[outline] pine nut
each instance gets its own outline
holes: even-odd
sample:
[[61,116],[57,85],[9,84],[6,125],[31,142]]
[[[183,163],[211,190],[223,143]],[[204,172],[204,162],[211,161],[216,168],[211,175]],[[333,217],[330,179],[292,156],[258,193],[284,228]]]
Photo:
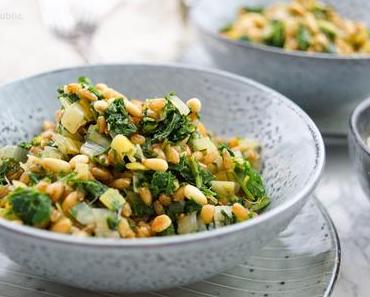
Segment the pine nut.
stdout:
[[152,195],[150,191],[147,187],[143,187],[139,188],[139,195],[143,202],[148,206],[150,206],[152,203]]
[[204,123],[198,122],[197,127],[198,132],[203,136],[207,136],[207,131],[204,125],[202,124]]
[[157,200],[155,201],[154,201],[153,205],[155,213],[158,215],[164,214],[165,212],[163,205]]
[[169,195],[164,194],[160,194],[159,198],[158,199],[159,202],[164,206],[168,206],[170,205],[172,201],[171,202],[171,197],[167,196]]
[[192,154],[194,156],[195,160],[199,161],[200,160],[203,158],[203,153],[201,151],[197,151]]
[[156,217],[154,219],[151,225],[152,230],[157,233],[159,233],[165,231],[172,223],[171,219],[166,215],[164,214]]
[[104,100],[99,100],[94,103],[94,109],[99,113],[104,113],[107,108],[108,108],[109,104]]
[[175,164],[179,164],[180,160],[180,155],[177,150],[173,147],[169,146],[167,146],[165,151],[166,153],[166,157],[168,162],[171,163]]
[[93,167],[91,170],[92,175],[97,179],[104,182],[108,182],[112,180],[113,178],[112,174],[106,169],[105,168]]
[[41,182],[40,180],[36,186],[37,190],[39,190],[41,192],[45,193],[47,188],[49,184],[48,182],[41,180]]
[[229,139],[228,143],[231,148],[235,147],[239,145],[239,139],[236,137],[232,137],[234,138]]
[[189,99],[186,103],[190,110],[194,113],[199,113],[201,109],[201,101],[199,99],[195,98],[190,98],[192,99]]
[[122,94],[113,89],[106,86],[101,90],[100,90],[102,94],[105,99],[122,98],[127,98]]
[[206,196],[196,187],[192,185],[189,184],[185,186],[184,190],[184,194],[186,198],[191,199],[198,204],[203,205],[207,204],[208,201],[207,200]]
[[42,167],[48,171],[55,172],[53,173],[58,173],[62,172],[67,173],[71,171],[72,169],[71,165],[67,162],[63,160],[54,158],[44,158],[40,160]]
[[64,200],[62,204],[62,208],[65,213],[68,213],[70,209],[77,205],[79,203],[81,196],[81,195],[79,192],[75,191],[67,195],[67,196]]
[[51,198],[53,202],[55,202],[59,200],[62,196],[64,192],[64,184],[60,182],[55,182],[51,184],[49,184],[46,188],[46,192]]
[[127,219],[125,218],[121,218],[118,227],[118,231],[121,237],[124,238],[131,238],[135,237],[135,233],[132,230]]
[[149,158],[151,159],[146,159],[142,160],[143,165],[149,169],[156,171],[161,171],[163,172],[167,170],[168,168],[168,164],[165,160],[157,158]]
[[137,117],[141,117],[143,116],[142,111],[141,109],[130,101],[126,99],[125,101],[124,99],[124,104],[127,111],[130,115]]
[[65,234],[70,232],[72,225],[72,223],[70,219],[65,217],[63,217],[54,224],[52,225],[51,230],[51,231],[59,233],[63,233]]
[[130,217],[132,215],[132,211],[131,207],[129,203],[125,203],[122,208],[121,214],[125,217]]
[[95,88],[99,91],[101,92],[102,91],[108,88],[106,84],[102,83],[99,83],[95,85]]
[[207,165],[214,162],[216,159],[218,155],[217,153],[212,151],[213,152],[210,152],[206,153],[203,157],[202,162]]
[[82,87],[80,84],[76,83],[71,83],[69,84],[64,86],[64,92],[68,94],[77,94]]
[[130,138],[130,139],[132,143],[141,145],[145,143],[145,137],[139,134],[133,134]]
[[131,179],[129,178],[119,178],[110,183],[110,187],[112,187],[119,190],[123,190],[129,187],[131,183]]
[[151,236],[150,227],[143,226],[136,228],[136,233],[137,237],[142,238],[149,237]]
[[235,216],[238,220],[239,221],[243,221],[247,219],[248,217],[248,213],[249,213],[247,209],[243,207],[240,203],[234,203],[232,206],[232,211]]
[[230,153],[226,150],[222,152],[223,164],[223,168],[224,166],[225,170],[229,170],[233,168],[233,162],[231,158]]
[[98,97],[93,93],[86,89],[83,89],[83,88],[78,91],[78,96],[82,99],[86,99],[90,101],[94,101],[98,100]]
[[154,147],[153,150],[153,152],[158,156],[156,157],[164,160],[166,160],[166,156],[162,149],[158,147]]
[[19,180],[20,181],[26,184],[28,184],[30,181],[29,175],[25,172],[23,172],[20,177]]
[[80,155],[75,155],[69,162],[69,163],[73,169],[75,168],[77,163],[82,163],[87,164],[89,162],[89,158],[85,155],[79,154]]
[[159,112],[164,108],[166,104],[166,100],[163,98],[157,98],[155,99],[151,99],[148,103],[149,108],[154,111],[158,113]]
[[181,201],[185,199],[184,188],[186,187],[179,187],[181,188],[177,189],[173,196],[175,198],[172,200],[177,201]]
[[50,217],[50,221],[53,223],[57,222],[61,217],[62,214],[57,209],[53,209],[51,214]]
[[205,224],[209,224],[212,223],[214,215],[215,210],[215,206],[210,204],[207,204],[203,206],[200,213],[200,216],[202,220]]
[[106,132],[107,128],[107,124],[105,118],[103,116],[99,116],[97,119],[97,124],[98,130],[100,134],[104,134]]

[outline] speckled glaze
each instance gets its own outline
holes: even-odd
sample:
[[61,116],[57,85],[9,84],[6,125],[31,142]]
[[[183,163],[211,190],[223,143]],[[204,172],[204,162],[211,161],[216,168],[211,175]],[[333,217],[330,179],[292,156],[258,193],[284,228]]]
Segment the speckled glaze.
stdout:
[[[220,36],[218,30],[233,19],[238,8],[244,5],[254,6],[264,6],[277,1],[275,0],[229,0],[226,5],[224,0],[202,0],[195,3],[192,13],[192,18],[199,29],[201,40],[212,57],[215,64],[222,69],[228,70],[256,80],[277,90],[303,107],[318,125],[321,131],[327,134],[345,134],[347,130],[347,120],[354,107],[358,103],[370,93],[370,86],[368,78],[370,77],[370,55],[349,57],[329,54],[312,54],[298,51],[290,52],[277,48],[261,45],[229,40]],[[366,0],[338,1],[333,0],[322,2],[330,3],[345,16],[362,21],[370,25],[370,2]]]
[[78,287],[115,292],[128,292],[160,289],[182,285],[210,277],[237,264],[240,258],[252,255],[284,229],[300,210],[318,181],[324,164],[325,155],[323,142],[317,127],[301,109],[281,95],[253,81],[223,72],[173,65],[101,65],[72,68],[46,73],[11,83],[0,88],[0,101],[2,105],[0,112],[0,144],[13,143],[27,139],[39,131],[40,121],[51,117],[58,106],[55,90],[57,86],[73,81],[80,75],[86,75],[98,82],[105,82],[129,96],[143,98],[162,95],[174,89],[181,98],[200,97],[203,103],[203,120],[210,129],[226,136],[237,135],[257,138],[263,146],[263,174],[272,203],[266,212],[253,220],[212,231],[172,237],[126,240],[86,238],[77,238],[0,221],[0,237],[2,249],[12,260],[50,279]]
[[370,149],[367,145],[367,138],[370,137],[370,98],[368,98],[357,106],[353,112],[350,119],[350,126],[348,135],[349,151],[350,156],[353,166],[357,173],[361,185],[363,189],[366,193],[370,200]]

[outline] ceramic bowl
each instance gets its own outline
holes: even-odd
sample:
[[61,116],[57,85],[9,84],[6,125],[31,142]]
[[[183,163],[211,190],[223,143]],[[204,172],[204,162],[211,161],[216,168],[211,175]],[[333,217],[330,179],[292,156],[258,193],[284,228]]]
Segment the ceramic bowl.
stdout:
[[[370,55],[360,56],[341,56],[333,54],[313,53],[294,51],[287,51],[274,47],[230,40],[217,34],[220,28],[234,19],[239,8],[243,6],[264,6],[278,1],[276,0],[230,0],[226,2],[222,0],[203,0],[195,2],[191,15],[200,35],[200,39],[211,56],[213,61],[218,67],[256,80],[280,92],[300,105],[317,123],[321,131],[327,134],[345,134],[347,130],[347,120],[354,107],[370,93],[370,86],[368,78],[370,74]],[[365,0],[341,1],[322,1],[333,5],[342,14],[352,19],[364,21],[370,26],[370,2]]]
[[363,189],[366,193],[369,198],[370,196],[370,148],[367,144],[367,138],[370,137],[370,97],[356,107],[351,116],[350,120],[350,124],[348,140],[350,157],[359,179],[361,185]]
[[23,79],[0,87],[0,144],[13,143],[29,139],[39,131],[41,120],[52,117],[59,104],[56,99],[56,87],[75,80],[78,76],[85,75],[97,82],[104,82],[131,97],[144,98],[159,96],[175,90],[180,98],[199,97],[203,102],[203,120],[210,129],[226,136],[236,135],[254,137],[261,142],[263,149],[263,173],[268,193],[273,201],[265,213],[251,220],[212,231],[178,236],[129,240],[85,238],[57,234],[0,220],[0,240],[2,249],[9,258],[43,276],[62,283],[89,289],[116,292],[126,292],[154,290],[183,285],[212,276],[239,263],[242,258],[253,254],[283,230],[303,206],[318,181],[323,168],[325,156],[322,138],[315,124],[300,108],[280,94],[253,81],[227,73],[175,65],[141,65],[97,65],[58,70]]

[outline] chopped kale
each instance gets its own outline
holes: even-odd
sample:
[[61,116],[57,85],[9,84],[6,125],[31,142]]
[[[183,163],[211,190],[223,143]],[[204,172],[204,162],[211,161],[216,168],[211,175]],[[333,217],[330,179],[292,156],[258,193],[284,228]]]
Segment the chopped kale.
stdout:
[[120,220],[119,216],[111,216],[107,217],[107,222],[109,229],[110,229],[114,231],[118,229],[119,222]]
[[160,195],[162,193],[168,195],[173,194],[175,189],[176,183],[177,182],[175,176],[170,172],[155,172],[152,177],[150,185],[150,190],[152,194],[156,197]]
[[105,118],[107,122],[108,126],[108,130],[111,136],[114,137],[119,134],[123,135],[128,136],[136,132],[137,128],[131,120],[125,107],[123,98],[118,98],[113,101],[109,106],[105,112]]
[[192,200],[186,200],[184,208],[184,213],[187,214],[194,212],[198,212],[202,209],[202,205],[199,204]]
[[149,217],[154,215],[155,213],[152,207],[146,205],[142,200],[136,193],[132,192],[128,192],[127,195],[126,199],[129,203],[131,207],[134,216],[137,217],[142,217],[147,216]]
[[305,26],[301,25],[298,30],[297,35],[297,37],[298,49],[304,51],[308,49],[311,43],[311,34],[307,28]]
[[175,229],[172,223],[168,228],[158,234],[158,235],[163,236],[167,236],[174,235],[176,234]]
[[269,45],[282,48],[284,46],[285,40],[285,31],[284,24],[282,21],[278,20],[272,20],[270,24],[270,34],[265,38],[265,42],[268,46]]
[[254,7],[244,7],[243,6],[242,11],[246,12],[261,13],[262,13],[264,9],[265,8],[256,6]]
[[0,160],[0,185],[7,185],[7,178],[18,171],[20,168],[20,164],[19,162],[14,160],[14,159],[7,158],[7,159]]
[[38,191],[34,189],[28,188],[18,188],[11,193],[8,197],[12,207],[13,211],[25,224],[35,226],[41,227],[47,225],[49,222],[52,209],[51,199],[45,194]]
[[85,88],[86,88],[91,92],[96,95],[99,99],[103,99],[103,97],[101,93],[96,89],[91,79],[87,77],[83,76],[82,76],[78,78],[78,82]]
[[179,214],[184,213],[184,209],[185,203],[184,201],[179,201],[181,202],[174,202],[170,204],[166,210],[166,214],[170,217],[172,221],[176,221]]
[[32,142],[22,142],[18,144],[18,147],[28,150],[33,146]]
[[85,193],[90,200],[94,201],[104,194],[108,188],[107,186],[102,183],[98,181],[88,180],[81,180],[76,179],[72,180],[72,183],[76,188]]

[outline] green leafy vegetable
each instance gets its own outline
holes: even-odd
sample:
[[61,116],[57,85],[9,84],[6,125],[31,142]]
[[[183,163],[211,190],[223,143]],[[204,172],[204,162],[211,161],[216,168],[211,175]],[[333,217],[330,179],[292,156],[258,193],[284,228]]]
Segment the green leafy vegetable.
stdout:
[[163,236],[167,236],[174,235],[176,234],[175,229],[172,223],[168,228],[158,234],[158,235]]
[[7,185],[8,183],[6,178],[15,173],[20,169],[20,165],[19,162],[18,162],[13,159],[2,159],[4,160],[0,160],[0,185]]
[[175,176],[170,172],[155,172],[152,177],[150,185],[150,190],[152,194],[156,197],[160,194],[162,193],[168,195],[173,194],[175,189],[176,183],[177,182]]
[[234,178],[248,198],[255,202],[260,197],[266,196],[265,189],[263,183],[262,177],[256,170],[252,168],[251,164],[246,160],[239,158],[235,158],[234,161],[235,167],[233,173]]
[[166,214],[170,217],[172,221],[176,221],[178,216],[179,215],[184,212],[185,201],[181,201],[179,202],[175,202],[170,204],[166,210]]
[[78,78],[78,82],[85,88],[87,88],[87,89],[98,97],[98,99],[103,99],[103,97],[101,93],[96,89],[91,79],[87,77],[83,76],[82,76]]
[[220,33],[224,33],[230,31],[232,29],[233,25],[234,24],[230,23],[228,24],[227,24],[220,29]]
[[18,188],[11,193],[8,197],[12,207],[13,211],[25,224],[35,226],[41,227],[47,225],[49,222],[52,209],[51,199],[45,194],[38,191],[34,189],[28,188]]
[[107,122],[108,126],[108,130],[111,136],[114,137],[119,134],[123,135],[128,136],[136,132],[138,128],[134,124],[129,117],[128,113],[125,108],[123,98],[118,98],[113,101],[109,106],[105,112],[105,118]]
[[311,34],[307,28],[305,26],[301,25],[298,30],[297,35],[298,50],[307,50],[309,47],[311,43]]
[[102,183],[98,181],[88,180],[82,180],[74,179],[72,182],[75,187],[86,194],[88,197],[94,201],[97,199],[107,191],[108,187]]
[[131,207],[133,214],[135,217],[152,216],[155,214],[153,208],[147,206],[137,194],[133,192],[128,192],[127,195],[126,199],[129,203]]
[[264,9],[265,8],[261,7],[255,6],[257,7],[244,7],[241,9],[245,12],[261,13],[262,13]]
[[202,209],[202,205],[199,204],[192,200],[186,200],[184,208],[184,213],[187,214],[194,212],[198,212]]
[[268,46],[269,45],[282,48],[284,46],[285,40],[285,29],[284,24],[282,21],[278,20],[272,20],[270,24],[270,30],[269,34],[265,37],[265,42]]

